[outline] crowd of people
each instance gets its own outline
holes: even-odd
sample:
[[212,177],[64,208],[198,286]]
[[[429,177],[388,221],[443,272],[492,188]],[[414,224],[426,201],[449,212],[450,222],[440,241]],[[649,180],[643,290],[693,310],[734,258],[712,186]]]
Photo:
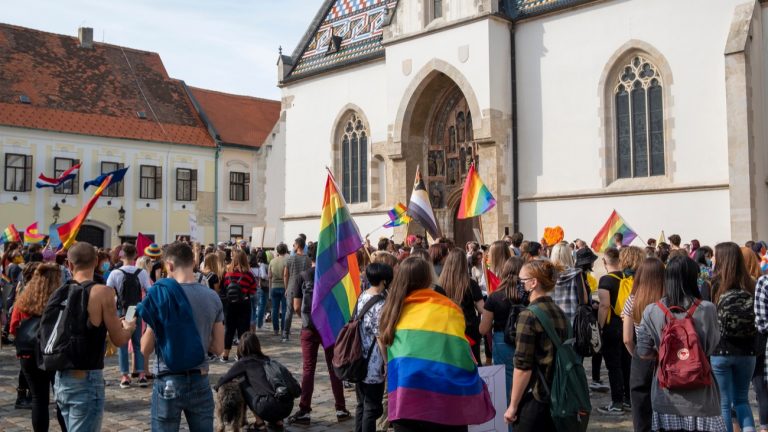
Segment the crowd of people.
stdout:
[[[441,327],[416,316],[419,302],[434,304],[463,316],[460,341],[428,354],[430,362],[454,364],[476,365],[504,365],[508,403],[504,416],[510,431],[553,431],[557,428],[550,409],[558,343],[574,337],[581,360],[592,367],[588,391],[609,393],[611,403],[594,409],[604,416],[630,416],[635,431],[768,431],[768,275],[767,243],[753,240],[742,246],[727,241],[708,248],[695,239],[684,245],[679,235],[641,247],[625,245],[619,233],[599,256],[582,240],[552,244],[527,240],[518,232],[485,246],[473,241],[459,247],[445,237],[429,245],[424,236],[410,235],[400,244],[384,237],[374,246],[369,241],[357,252],[361,289],[352,318],[359,321],[361,351],[367,369],[354,383],[340,379],[334,369],[334,347],[323,347],[338,421],[354,419],[355,431],[459,431],[487,419],[486,406],[474,399],[476,412],[455,420],[456,398],[430,398],[425,414],[405,406],[413,395],[398,388],[431,376],[414,362],[399,361],[419,343],[414,326],[448,334],[457,328],[448,317]],[[314,383],[321,337],[311,318],[317,244],[299,234],[290,247],[282,243],[273,250],[251,248],[245,241],[207,246],[182,242],[161,246],[153,244],[140,251],[129,242],[110,249],[98,249],[82,241],[59,253],[33,245],[6,244],[2,256],[3,343],[16,343],[20,369],[16,409],[30,409],[33,430],[48,431],[50,390],[54,390],[57,420],[63,431],[99,431],[104,409],[104,357],[114,350],[118,356],[120,388],[152,386],[151,419],[152,430],[178,430],[182,412],[191,430],[213,430],[215,416],[220,424],[233,420],[225,408],[231,397],[244,402],[255,416],[254,429],[281,428],[283,423],[310,424]],[[291,341],[294,317],[302,354],[300,386],[278,361],[265,355],[258,335],[267,325],[283,344]],[[81,332],[57,352],[61,329],[47,332],[48,315],[56,311],[74,322],[83,319]],[[442,382],[439,390],[453,396],[473,393],[468,379]],[[231,363],[228,373],[212,388],[208,377],[209,362]],[[84,296],[87,307],[80,311],[58,302],[64,289],[64,300]],[[344,386],[355,386],[356,400],[354,415],[347,409]],[[49,335],[44,349],[27,347],[30,334]],[[686,330],[687,346],[671,335],[678,327]],[[753,387],[758,403],[756,420],[748,400]],[[593,338],[585,332],[584,323],[594,323]],[[601,380],[603,365],[607,371],[608,385]],[[697,362],[695,370],[685,368],[688,360]],[[688,373],[680,385],[680,371]]]

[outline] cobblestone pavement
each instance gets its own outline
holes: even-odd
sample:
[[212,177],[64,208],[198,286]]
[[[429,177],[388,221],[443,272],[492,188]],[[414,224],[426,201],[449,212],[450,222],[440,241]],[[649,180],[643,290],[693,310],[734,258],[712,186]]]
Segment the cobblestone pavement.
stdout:
[[[149,420],[151,387],[144,389],[133,387],[129,389],[120,389],[118,384],[117,357],[106,358],[105,377],[107,381],[105,411],[102,430],[110,432],[125,431],[149,431]],[[14,409],[18,371],[18,365],[13,348],[5,346],[0,352],[0,431],[5,432],[26,431],[31,430],[30,411]],[[297,432],[332,431],[349,432],[354,429],[354,420],[349,420],[340,424],[336,421],[332,395],[330,389],[328,374],[320,352],[313,403],[312,422],[311,426],[288,426],[287,430]],[[282,343],[265,328],[259,334],[266,354],[282,362],[299,378],[301,374],[301,354],[296,329],[290,342]],[[592,400],[594,408],[589,429],[601,431],[632,431],[631,415],[613,416],[603,416],[595,410],[599,406],[605,405],[609,402],[608,393],[595,393]],[[217,363],[211,363],[211,382],[215,382],[226,370],[228,365]],[[356,402],[354,393],[351,389],[345,391],[348,409],[353,412]],[[51,431],[59,431],[54,411],[51,405]],[[591,369],[591,362],[587,359],[585,366],[589,376]],[[603,380],[607,383],[606,371],[603,365]],[[183,419],[182,430],[187,430]]]

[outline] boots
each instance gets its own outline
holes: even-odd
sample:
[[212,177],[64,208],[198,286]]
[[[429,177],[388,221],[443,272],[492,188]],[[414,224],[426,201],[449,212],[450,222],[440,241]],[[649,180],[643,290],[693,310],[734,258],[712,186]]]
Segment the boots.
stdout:
[[27,409],[32,410],[32,399],[30,395],[28,389],[23,389],[17,388],[17,399],[15,403],[15,409]]

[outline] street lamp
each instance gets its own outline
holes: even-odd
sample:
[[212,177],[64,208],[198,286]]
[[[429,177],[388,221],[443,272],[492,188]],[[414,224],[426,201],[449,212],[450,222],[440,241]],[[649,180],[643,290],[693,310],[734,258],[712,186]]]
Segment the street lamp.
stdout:
[[54,205],[53,209],[52,207],[53,213],[53,223],[56,224],[60,216],[60,210],[61,210],[58,204],[58,202],[57,201]]
[[122,227],[125,220],[125,214],[126,212],[122,205],[118,211],[118,219],[120,223],[117,226],[117,232],[119,233]]

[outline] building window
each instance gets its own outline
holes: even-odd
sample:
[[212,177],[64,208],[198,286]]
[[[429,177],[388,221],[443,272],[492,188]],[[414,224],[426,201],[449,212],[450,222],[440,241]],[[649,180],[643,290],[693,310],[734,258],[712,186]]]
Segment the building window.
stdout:
[[433,18],[434,20],[443,16],[443,1],[441,0],[432,0]]
[[177,168],[176,173],[176,201],[197,201],[197,170],[181,168]]
[[27,155],[6,153],[5,158],[5,178],[4,187],[5,191],[16,192],[27,192],[31,190],[32,184],[32,155]]
[[[57,178],[63,174],[63,173],[77,164],[78,160],[67,158],[54,158],[54,177]],[[59,194],[64,194],[68,195],[77,194],[78,190],[79,173],[75,178],[60,185],[54,188],[54,193]]]
[[[123,181],[114,183],[107,187],[102,194],[102,196],[107,197],[120,197],[124,196],[124,192]],[[109,173],[125,167],[123,163],[101,161],[101,174]]]
[[663,80],[656,67],[647,59],[639,55],[634,57],[619,71],[614,92],[615,106],[614,116],[616,123],[615,127],[617,167],[616,172],[617,178],[632,178],[665,175],[665,152],[663,116]]
[[230,241],[234,242],[243,239],[244,230],[244,226],[242,225],[230,225]]
[[249,199],[250,174],[245,172],[230,172],[230,201],[248,201]]
[[158,199],[162,198],[162,167],[158,166],[140,165],[140,199]]
[[347,119],[344,127],[344,131],[341,137],[341,152],[342,192],[348,203],[360,203],[368,201],[368,135],[366,126],[356,113],[352,113]]

